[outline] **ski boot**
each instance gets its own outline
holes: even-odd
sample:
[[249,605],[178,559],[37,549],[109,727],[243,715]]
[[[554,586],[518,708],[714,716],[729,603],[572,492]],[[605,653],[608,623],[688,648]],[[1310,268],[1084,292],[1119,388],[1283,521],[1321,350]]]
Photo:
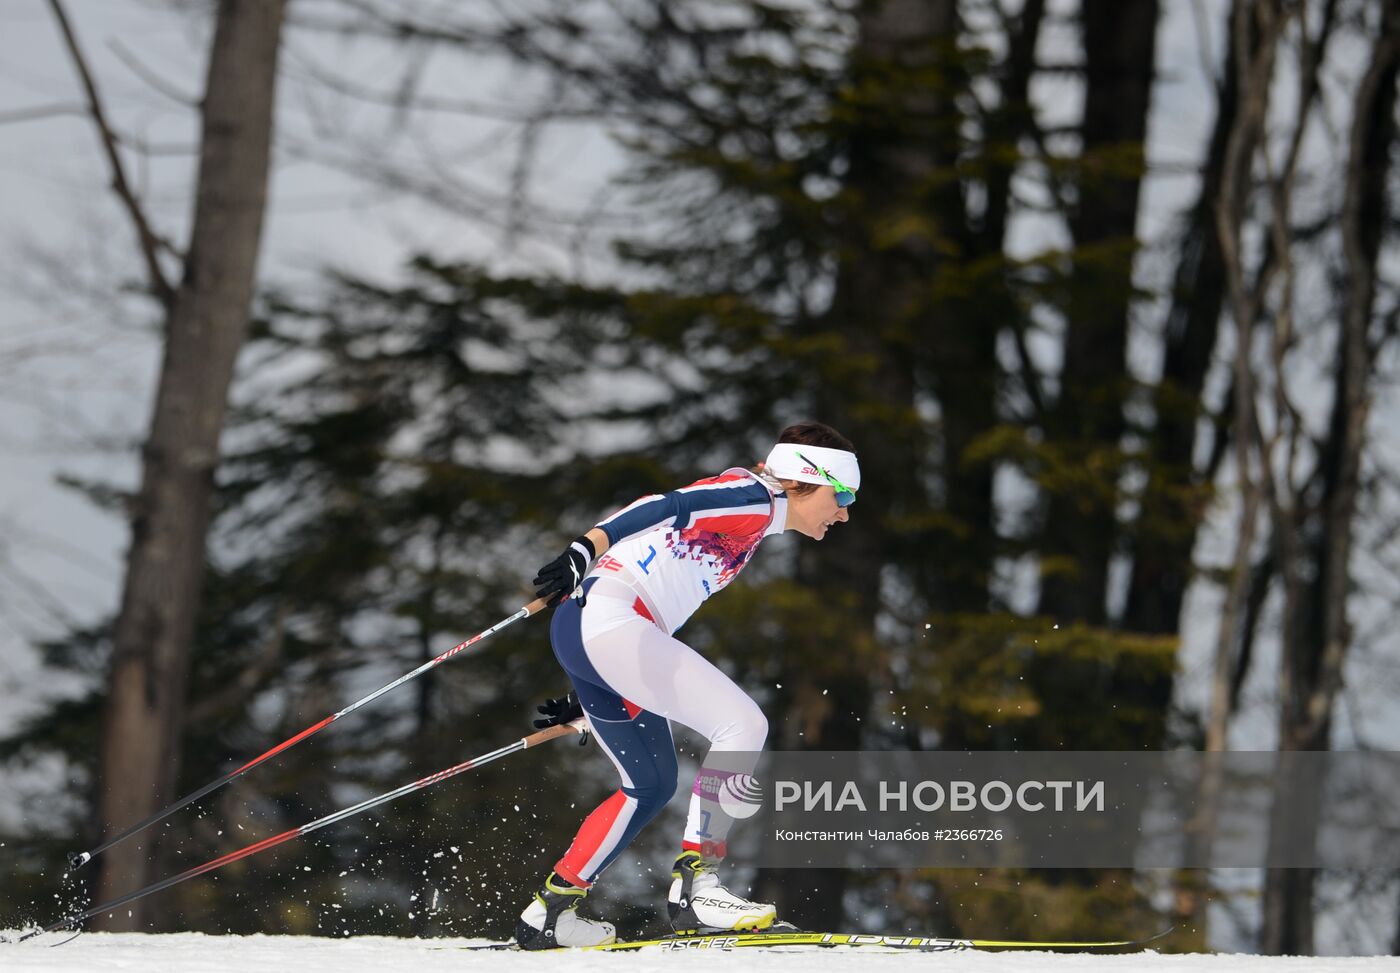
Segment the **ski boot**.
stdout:
[[614,942],[616,937],[613,924],[578,917],[575,910],[589,890],[574,886],[551,871],[543,888],[521,915],[517,923],[515,937],[518,947],[528,950],[599,945]]
[[688,849],[676,859],[672,872],[673,880],[668,897],[668,912],[673,929],[679,933],[701,932],[706,933],[765,930],[773,925],[776,917],[775,905],[752,902],[730,891],[720,884],[712,864],[705,861],[699,852]]

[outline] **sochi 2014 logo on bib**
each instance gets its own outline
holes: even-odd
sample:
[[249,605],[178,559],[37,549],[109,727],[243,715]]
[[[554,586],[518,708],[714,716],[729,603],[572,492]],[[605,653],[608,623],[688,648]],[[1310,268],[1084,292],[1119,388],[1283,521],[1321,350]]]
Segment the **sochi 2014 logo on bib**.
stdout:
[[762,787],[756,778],[749,774],[737,773],[725,779],[717,794],[718,803],[727,814],[736,819],[748,818],[757,813],[762,804]]

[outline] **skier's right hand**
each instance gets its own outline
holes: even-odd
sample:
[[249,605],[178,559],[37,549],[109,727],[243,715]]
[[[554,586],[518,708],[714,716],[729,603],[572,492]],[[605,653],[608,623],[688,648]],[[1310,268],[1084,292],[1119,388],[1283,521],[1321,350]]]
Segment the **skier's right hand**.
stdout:
[[[547,700],[536,709],[545,718],[533,720],[533,724],[538,731],[553,726],[567,724],[583,718],[584,713],[575,691],[570,690],[565,696]],[[586,745],[589,738],[589,731],[586,724],[580,731],[579,747]]]

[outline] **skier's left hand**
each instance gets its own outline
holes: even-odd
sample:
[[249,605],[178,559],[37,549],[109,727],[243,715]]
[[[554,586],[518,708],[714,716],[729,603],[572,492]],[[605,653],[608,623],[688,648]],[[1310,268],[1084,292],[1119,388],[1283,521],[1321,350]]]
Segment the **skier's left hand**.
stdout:
[[596,555],[595,545],[591,539],[585,535],[575,539],[568,549],[547,564],[540,568],[532,583],[537,587],[536,596],[545,600],[550,605],[562,598],[567,597],[581,585]]
[[[551,726],[567,724],[583,718],[584,713],[576,693],[572,690],[562,697],[549,699],[537,706],[537,711],[543,715],[544,719],[535,719],[532,725],[541,730]],[[588,732],[585,728],[581,733],[580,747],[588,742]]]

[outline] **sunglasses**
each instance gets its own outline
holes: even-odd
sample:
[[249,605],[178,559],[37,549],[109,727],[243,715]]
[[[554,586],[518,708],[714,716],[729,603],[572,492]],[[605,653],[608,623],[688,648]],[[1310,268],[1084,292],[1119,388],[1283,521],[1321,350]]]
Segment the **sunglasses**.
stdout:
[[856,501],[856,490],[842,483],[823,468],[802,454],[798,453],[799,458],[806,462],[825,478],[835,491],[835,498],[839,507],[848,507]]

